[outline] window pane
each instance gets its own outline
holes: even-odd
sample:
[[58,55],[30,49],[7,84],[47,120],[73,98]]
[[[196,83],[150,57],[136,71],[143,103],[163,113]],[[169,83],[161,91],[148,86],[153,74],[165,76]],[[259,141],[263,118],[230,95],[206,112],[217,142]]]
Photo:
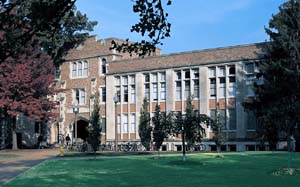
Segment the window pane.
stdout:
[[153,100],[157,100],[158,98],[158,88],[156,83],[154,83],[153,86]]
[[150,85],[149,84],[145,84],[145,97],[148,99],[146,100],[150,100]]
[[210,95],[211,97],[215,97],[216,95],[216,79],[215,78],[211,78],[210,81]]
[[161,82],[165,82],[166,80],[166,74],[165,73],[161,73]]
[[176,100],[181,100],[181,88],[182,90],[181,86],[181,82],[177,81],[179,82],[176,82]]
[[225,67],[219,67],[219,72],[218,76],[225,76]]
[[233,66],[231,67],[229,67],[229,75],[235,75],[235,67]]
[[149,74],[148,74],[143,75],[145,76],[145,82],[149,82],[150,81],[150,77]]
[[216,75],[216,69],[214,66],[213,68],[209,68],[209,76],[211,77],[215,77]]
[[74,63],[72,65],[72,77],[77,77],[77,65],[78,64]]
[[128,84],[128,80],[127,76],[123,76],[123,84],[126,85]]
[[229,91],[228,89],[229,93],[230,98],[231,97],[235,97],[236,95],[236,88],[235,83],[230,83],[229,86]]
[[228,118],[229,124],[229,129],[232,130],[236,130],[236,110],[228,110],[228,116],[229,120]]
[[166,98],[166,84],[165,83],[161,83],[161,96],[160,94],[161,100],[165,100]]
[[83,70],[82,66],[82,62],[78,62],[78,76],[81,77],[82,75],[82,68]]
[[158,81],[158,77],[156,73],[154,74],[152,74],[152,82],[157,82]]
[[131,88],[131,100],[130,98],[131,103],[135,103],[135,85],[132,85]]
[[124,86],[123,89],[124,87],[124,95],[123,99],[125,99],[122,101],[127,102],[128,102],[128,86]]
[[102,92],[102,102],[106,102],[106,88],[104,87],[101,88]]
[[188,70],[184,72],[185,74],[185,79],[189,79],[190,77],[190,71]]
[[120,77],[116,77],[115,79],[116,81],[116,85],[120,85],[121,81],[120,82]]
[[133,133],[137,132],[136,131],[136,127],[135,114],[131,114],[130,118],[131,117],[130,119],[131,123],[131,125],[130,132]]
[[85,60],[84,64],[83,75],[83,76],[87,76],[88,74],[88,64]]
[[135,76],[133,75],[134,76],[130,76],[130,82],[131,84],[135,84]]
[[185,81],[185,99],[187,99],[190,95],[190,81]]
[[199,80],[194,80],[194,93],[193,94],[195,98],[199,98]]
[[118,133],[121,133],[121,116],[119,115],[118,114],[117,119]]
[[123,115],[123,129],[122,133],[128,133],[128,115]]
[[175,79],[177,80],[181,80],[181,71],[177,71],[179,72],[176,72],[176,76]]
[[197,79],[199,78],[199,71],[197,70],[193,70],[194,74],[194,78]]

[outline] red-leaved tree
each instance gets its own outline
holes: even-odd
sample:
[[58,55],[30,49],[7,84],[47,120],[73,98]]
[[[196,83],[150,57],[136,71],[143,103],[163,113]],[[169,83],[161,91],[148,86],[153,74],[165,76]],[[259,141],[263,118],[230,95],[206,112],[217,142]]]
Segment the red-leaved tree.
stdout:
[[48,121],[52,116],[51,110],[55,107],[55,103],[48,98],[54,94],[54,88],[50,85],[53,83],[54,75],[54,66],[50,56],[43,52],[38,42],[33,40],[32,42],[29,42],[24,46],[22,51],[14,57],[10,57],[0,63],[0,106],[9,120],[11,125],[12,133],[12,139],[13,149],[17,149],[16,127],[17,115],[23,114],[29,118],[38,121]]

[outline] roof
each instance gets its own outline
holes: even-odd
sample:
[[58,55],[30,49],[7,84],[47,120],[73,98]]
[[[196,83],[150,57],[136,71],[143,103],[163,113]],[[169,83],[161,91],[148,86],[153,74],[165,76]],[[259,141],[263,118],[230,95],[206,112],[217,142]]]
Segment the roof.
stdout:
[[113,74],[118,74],[134,72],[147,71],[162,69],[175,68],[190,66],[205,65],[223,63],[229,62],[251,60],[260,59],[261,49],[264,43],[257,43],[253,44],[241,45],[218,48],[201,50],[186,52],[165,55],[146,57],[142,58],[138,58],[127,60],[123,60],[111,62],[108,68],[108,75]]

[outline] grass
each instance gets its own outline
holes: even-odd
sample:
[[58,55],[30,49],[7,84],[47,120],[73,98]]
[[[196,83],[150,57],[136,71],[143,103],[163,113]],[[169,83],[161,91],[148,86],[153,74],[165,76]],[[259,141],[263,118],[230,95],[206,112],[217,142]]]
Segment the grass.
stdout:
[[[142,187],[163,186],[182,187],[187,186],[191,187],[196,186],[211,186],[215,187],[220,186],[224,187],[229,186],[233,187],[256,186],[300,186],[300,175],[274,175],[273,173],[280,168],[284,168],[287,164],[286,153],[268,153],[264,152],[256,153],[246,152],[248,153],[225,153],[223,158],[217,158],[212,154],[202,154],[188,155],[188,160],[182,163],[180,155],[163,155],[160,159],[156,159],[154,155],[146,156],[135,156],[103,158],[99,157],[95,159],[85,158],[67,158],[50,160],[43,163],[19,176],[6,185],[6,187],[16,187],[20,186],[25,187],[51,187],[56,186],[65,187],[70,186],[82,187],[87,186],[91,187],[102,186],[109,186],[113,187],[118,186]],[[300,154],[293,154],[293,166],[300,169]]]

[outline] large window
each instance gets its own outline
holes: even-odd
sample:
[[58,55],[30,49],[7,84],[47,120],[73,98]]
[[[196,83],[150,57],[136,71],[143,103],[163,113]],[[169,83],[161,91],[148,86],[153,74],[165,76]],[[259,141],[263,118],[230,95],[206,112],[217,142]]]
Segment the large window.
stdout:
[[106,87],[101,87],[100,91],[101,93],[100,92],[101,96],[101,102],[106,102]]
[[130,131],[131,133],[135,133],[136,131],[136,123],[135,114],[131,114],[130,117],[131,126],[130,127]]
[[232,109],[228,110],[228,118],[229,126],[229,130],[236,130],[236,111],[235,109]]
[[130,101],[131,103],[135,103],[135,99],[136,95],[135,90],[135,85],[131,85],[131,92]]
[[149,102],[150,99],[150,85],[149,84],[145,84],[145,96]]
[[153,83],[153,100],[156,100],[154,101],[158,100],[158,87],[157,83]]
[[190,81],[185,81],[185,90],[184,91],[185,93],[184,96],[186,100],[189,96],[190,98]]
[[181,81],[177,81],[176,84],[176,100],[179,101],[181,100],[181,89],[182,91]]
[[123,102],[128,102],[128,86],[126,85],[127,86],[123,86]]
[[124,115],[123,116],[123,128],[122,133],[128,133],[128,115],[126,114]]
[[216,97],[216,78],[211,78],[210,81],[210,97]]
[[219,96],[220,98],[224,98],[226,94],[226,86],[225,77],[220,77],[219,80]]
[[235,70],[235,66],[231,66],[228,68],[229,84],[229,88],[228,88],[229,90],[228,91],[229,97],[235,97],[236,95],[236,83]]
[[198,69],[194,69],[192,70],[193,74],[193,82],[192,80],[193,86],[193,97],[196,99],[200,98],[199,97],[199,71]]
[[100,60],[100,75],[102,75],[102,76],[106,74],[107,72],[107,63],[105,58],[104,58]]
[[245,65],[246,75],[247,79],[246,77],[247,94],[248,97],[254,97],[255,93],[254,92],[254,88],[255,72],[255,64],[253,63],[249,63]]
[[80,105],[84,105],[86,100],[86,94],[85,89],[73,89],[73,103],[78,103]]
[[166,83],[161,83],[160,97],[161,100],[166,100]]
[[88,62],[86,61],[79,61],[77,62],[73,62],[72,65],[72,78],[76,78],[87,77],[88,75]]

